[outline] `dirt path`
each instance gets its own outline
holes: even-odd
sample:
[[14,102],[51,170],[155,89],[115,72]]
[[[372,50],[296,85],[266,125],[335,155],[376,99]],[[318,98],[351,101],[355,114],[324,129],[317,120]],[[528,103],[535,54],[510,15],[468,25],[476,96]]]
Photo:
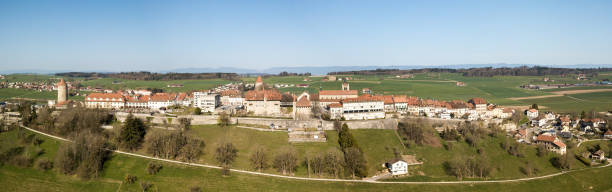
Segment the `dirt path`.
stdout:
[[589,90],[573,90],[561,91],[551,92],[550,91],[551,95],[531,96],[525,97],[519,97],[507,98],[508,99],[513,100],[517,100],[536,99],[547,98],[556,97],[560,97],[565,95],[565,94],[569,95],[574,94],[588,93],[605,92],[611,92],[612,90],[612,89],[593,89]]
[[[580,169],[568,171],[564,171],[557,173],[535,177],[530,177],[517,179],[497,180],[475,181],[441,181],[419,182],[416,181],[412,182],[404,182],[400,181],[396,182],[388,181],[377,181],[373,179],[356,180],[346,179],[313,178],[289,176],[258,172],[235,169],[229,169],[233,172],[255,175],[272,177],[290,179],[301,180],[320,181],[343,182],[384,184],[465,184],[494,183],[504,183],[524,181],[534,180],[552,177],[566,174],[572,172],[588,169],[595,169],[610,166],[612,163],[610,163],[604,166]],[[197,167],[202,167],[216,169],[221,169],[221,167],[212,165],[185,162],[167,159],[159,158],[138,154],[116,150],[109,150],[113,152],[136,157],[154,160]],[[24,126],[21,127],[33,132],[56,139],[68,142],[72,142],[70,140],[38,131]]]

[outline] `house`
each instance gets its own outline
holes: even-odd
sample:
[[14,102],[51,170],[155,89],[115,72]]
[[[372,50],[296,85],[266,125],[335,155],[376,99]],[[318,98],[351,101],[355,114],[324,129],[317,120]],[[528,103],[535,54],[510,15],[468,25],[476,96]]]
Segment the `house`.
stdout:
[[606,159],[605,156],[605,155],[604,151],[600,150],[598,150],[595,152],[590,153],[589,158],[592,160],[597,160],[601,161]]
[[612,141],[612,130],[608,129],[604,134],[603,137],[606,139],[611,139]]
[[340,119],[342,118],[343,110],[342,106],[343,107],[341,103],[333,103],[328,105],[330,115],[330,119]]
[[531,109],[527,110],[526,114],[529,119],[537,118],[539,115],[539,114],[537,109]]
[[148,102],[150,98],[148,95],[135,95],[131,96],[126,96],[126,100],[125,105],[126,108],[133,108],[144,109],[149,108],[148,103]]
[[536,144],[543,144],[547,150],[553,151],[559,154],[565,154],[566,152],[566,145],[560,140],[555,136],[543,134],[541,134],[537,136],[536,140]]
[[467,102],[473,104],[476,110],[479,111],[483,111],[487,109],[487,104],[485,99],[481,98],[472,98]]
[[408,163],[403,160],[400,158],[395,158],[385,163],[385,165],[388,169],[391,174],[394,175],[403,175],[408,173]]
[[362,94],[372,94],[372,93],[371,89],[367,88],[363,88],[362,90]]
[[401,157],[399,158],[395,158],[383,164],[383,167],[387,168],[388,170],[393,176],[400,175],[408,174],[408,166],[413,165],[418,165],[423,163],[419,162],[414,155],[401,155]]
[[240,106],[244,105],[245,100],[244,99],[242,96],[240,91],[235,89],[231,89],[229,90],[225,90],[220,92],[221,98],[220,96],[220,101],[221,105],[226,106]]
[[520,141],[524,141],[528,138],[527,131],[526,129],[520,129],[516,131],[514,135],[513,135],[515,139],[517,139],[520,143]]

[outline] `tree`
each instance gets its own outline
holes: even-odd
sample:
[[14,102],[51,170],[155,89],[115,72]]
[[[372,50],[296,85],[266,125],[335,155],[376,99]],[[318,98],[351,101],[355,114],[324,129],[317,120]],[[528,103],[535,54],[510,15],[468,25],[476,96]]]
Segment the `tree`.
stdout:
[[119,135],[119,143],[121,147],[130,150],[134,150],[140,147],[141,143],[143,142],[147,127],[144,122],[140,119],[136,118],[131,114],[129,114],[125,121],[124,126],[123,126]]
[[202,113],[201,109],[198,107],[197,106],[194,110],[194,113],[192,114],[197,115],[201,115]]
[[339,136],[338,140],[340,147],[344,152],[345,150],[346,149],[352,147],[356,147],[357,145],[356,141],[353,136],[349,129],[347,124],[343,124],[342,127],[339,132]]
[[289,146],[290,147],[285,147],[281,149],[281,150],[276,156],[274,160],[274,166],[280,173],[281,171],[283,175],[292,175],[294,170],[297,168],[298,162],[297,154],[295,151],[295,149]]
[[355,147],[347,148],[344,154],[346,171],[347,170],[350,174],[354,180],[355,176],[362,177],[366,177],[367,175],[367,170],[366,161],[363,154],[360,149],[359,149]]
[[187,137],[186,140],[187,141],[185,145],[180,149],[180,158],[185,161],[190,162],[192,162],[198,159],[202,153],[203,149],[205,145],[204,141],[200,140],[201,139],[191,137]]
[[178,119],[181,126],[181,128],[184,132],[185,131],[189,130],[191,125],[191,120],[193,119],[189,118],[180,118]]
[[216,161],[220,164],[223,169],[223,174],[225,175],[229,175],[229,170],[237,155],[238,150],[235,147],[231,142],[227,142],[220,144],[216,149],[215,153],[215,157]]
[[539,104],[534,104],[536,103],[532,104],[531,109],[534,109],[539,110],[538,105]]
[[226,127],[230,125],[231,121],[231,120],[228,114],[224,112],[220,112],[222,113],[219,113],[218,121],[218,125],[222,127]]
[[337,178],[342,171],[342,169],[344,165],[343,156],[342,152],[338,151],[337,149],[331,148],[327,151],[327,152],[324,157],[324,168],[327,173]]
[[266,153],[266,149],[262,146],[259,146],[255,148],[255,150],[251,153],[250,157],[250,161],[253,168],[258,171],[261,172],[268,167],[268,157]]

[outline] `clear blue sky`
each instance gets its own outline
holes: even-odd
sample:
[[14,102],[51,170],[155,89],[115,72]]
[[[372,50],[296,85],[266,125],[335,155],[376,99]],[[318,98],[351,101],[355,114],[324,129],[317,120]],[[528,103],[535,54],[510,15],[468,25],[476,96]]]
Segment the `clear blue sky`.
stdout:
[[1,0],[0,5],[0,66],[4,69],[35,69],[128,71],[133,70],[157,71],[176,68],[237,67],[257,69],[279,66],[380,65],[435,65],[505,63],[554,65],[581,64],[612,64],[612,1],[546,1],[542,0],[512,1],[339,1],[322,0],[245,2],[241,1],[181,2],[171,1],[53,1]]

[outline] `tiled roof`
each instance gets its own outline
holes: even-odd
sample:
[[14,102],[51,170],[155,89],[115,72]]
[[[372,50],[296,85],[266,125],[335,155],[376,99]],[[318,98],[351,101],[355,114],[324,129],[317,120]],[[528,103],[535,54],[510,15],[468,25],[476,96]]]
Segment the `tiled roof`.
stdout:
[[343,103],[358,102],[363,102],[380,101],[384,101],[384,98],[381,96],[371,96],[367,94],[365,94],[356,98],[351,98],[343,99],[342,101]]
[[63,78],[61,79],[60,80],[57,84],[57,86],[66,86],[66,84]]
[[299,107],[311,107],[311,103],[306,96],[303,96],[297,101],[296,106]]
[[158,93],[151,96],[150,101],[159,102],[164,102],[171,101],[175,100],[176,96],[176,94],[164,93]]
[[342,106],[342,104],[338,103],[334,103],[327,105],[331,108],[341,108]]
[[263,82],[261,76],[258,76],[256,82],[258,83],[262,83]]
[[357,90],[321,90],[320,92],[319,90],[319,95],[356,95],[358,94]]
[[[115,103],[117,101],[124,101],[124,97],[120,94],[114,93],[92,93],[86,96],[85,100],[88,101],[107,102],[113,102],[112,99],[115,99]],[[107,98],[108,100],[108,101],[106,100]]]
[[547,135],[540,134],[540,136],[539,134],[536,140],[538,141],[553,142],[557,139],[556,138],[555,136]]
[[245,95],[245,99],[248,101],[263,101],[265,97],[267,101],[281,101],[282,97],[282,95],[276,90],[251,90],[253,91],[248,91]]
[[240,96],[241,94],[242,93],[238,90],[232,89],[228,90],[225,90],[220,92],[220,95],[223,96]]

